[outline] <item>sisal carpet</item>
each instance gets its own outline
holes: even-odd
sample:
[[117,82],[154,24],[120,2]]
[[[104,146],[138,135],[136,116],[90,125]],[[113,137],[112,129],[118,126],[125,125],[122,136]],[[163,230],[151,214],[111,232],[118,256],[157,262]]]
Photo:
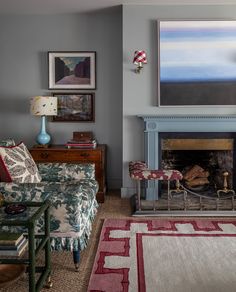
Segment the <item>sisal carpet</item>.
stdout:
[[153,219],[135,220],[131,219],[109,219],[105,220],[101,233],[98,249],[95,260],[89,284],[88,291],[93,292],[97,291],[114,292],[119,291],[142,292],[146,291],[155,292],[235,292],[236,282],[235,272],[236,268],[236,219],[221,220],[217,219]]
[[[103,204],[100,205],[96,218],[94,222],[91,237],[88,246],[81,254],[81,258],[78,273],[75,272],[71,252],[52,252],[52,277],[53,287],[50,289],[43,289],[42,292],[86,292],[95,256],[103,222],[105,218],[130,218],[132,212],[129,199],[121,199],[119,191],[108,193]],[[9,287],[0,289],[1,292],[27,292],[28,290],[27,274]],[[43,255],[39,258],[39,262],[43,262]]]

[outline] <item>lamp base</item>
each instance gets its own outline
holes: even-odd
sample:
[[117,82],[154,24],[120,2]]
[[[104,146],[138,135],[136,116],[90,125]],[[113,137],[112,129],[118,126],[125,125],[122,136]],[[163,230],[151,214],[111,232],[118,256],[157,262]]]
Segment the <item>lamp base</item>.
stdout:
[[35,144],[34,146],[33,144],[33,148],[48,148],[52,145],[51,144],[47,144],[43,145],[39,144]]
[[41,130],[37,137],[37,143],[41,145],[45,145],[49,144],[49,143],[51,139],[50,135],[46,132],[46,125],[45,127],[46,122],[46,118],[47,117],[43,116],[41,118]]
[[49,135],[47,133],[43,134],[40,133],[37,137],[37,140],[38,144],[43,145],[45,145],[49,143],[51,139]]

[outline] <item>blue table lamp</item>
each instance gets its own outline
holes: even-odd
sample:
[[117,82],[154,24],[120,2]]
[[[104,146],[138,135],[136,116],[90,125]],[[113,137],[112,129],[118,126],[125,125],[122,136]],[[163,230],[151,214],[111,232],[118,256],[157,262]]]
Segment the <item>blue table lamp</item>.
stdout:
[[53,96],[35,96],[30,98],[30,111],[32,115],[41,116],[41,130],[37,137],[37,143],[41,145],[48,145],[51,139],[50,135],[46,132],[46,116],[52,116],[57,115],[57,97]]

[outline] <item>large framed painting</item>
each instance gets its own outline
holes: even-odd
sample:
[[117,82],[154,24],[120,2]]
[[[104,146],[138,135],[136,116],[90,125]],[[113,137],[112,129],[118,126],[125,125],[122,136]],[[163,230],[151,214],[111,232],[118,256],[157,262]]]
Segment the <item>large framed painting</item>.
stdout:
[[159,106],[192,106],[197,107],[208,106],[212,107],[214,106],[236,106],[236,21],[222,20],[158,20],[158,102]]
[[96,89],[96,52],[48,52],[48,62],[49,72],[48,76],[49,78],[49,89]]
[[52,121],[59,122],[93,122],[95,121],[94,110],[94,93],[89,93],[85,92],[87,93],[53,93],[53,96],[56,96],[58,100],[58,107],[57,116],[52,116]]

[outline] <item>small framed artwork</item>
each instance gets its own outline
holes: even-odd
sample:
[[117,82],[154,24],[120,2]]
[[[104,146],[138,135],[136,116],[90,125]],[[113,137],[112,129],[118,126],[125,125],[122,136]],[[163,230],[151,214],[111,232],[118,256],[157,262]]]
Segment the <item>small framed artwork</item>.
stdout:
[[94,112],[94,98],[95,94],[93,93],[53,93],[53,96],[56,96],[58,99],[58,112],[57,116],[52,116],[52,121],[59,122],[93,122],[95,121]]
[[49,89],[96,89],[96,52],[85,52],[79,51],[81,52],[48,52],[48,63],[49,71],[48,75],[49,81]]
[[184,107],[211,107],[236,106],[236,67],[235,63],[236,35],[236,20],[158,20],[158,94],[159,106]]

